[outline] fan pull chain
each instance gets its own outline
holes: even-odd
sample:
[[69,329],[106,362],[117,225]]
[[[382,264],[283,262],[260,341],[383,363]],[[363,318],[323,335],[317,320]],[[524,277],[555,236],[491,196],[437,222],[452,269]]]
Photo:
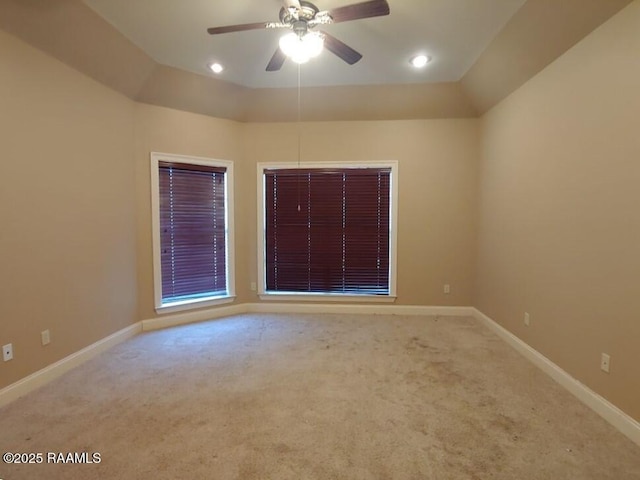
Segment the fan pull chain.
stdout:
[[[301,155],[301,65],[297,63],[297,166],[298,170],[300,169]],[[297,188],[297,211],[300,212],[301,210],[300,199],[300,173],[296,174]]]

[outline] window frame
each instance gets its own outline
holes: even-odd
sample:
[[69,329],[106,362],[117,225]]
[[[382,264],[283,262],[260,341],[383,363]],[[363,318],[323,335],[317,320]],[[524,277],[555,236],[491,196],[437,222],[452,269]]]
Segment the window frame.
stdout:
[[[257,283],[259,298],[263,300],[288,301],[312,301],[355,302],[394,302],[396,298],[397,258],[398,193],[398,161],[370,161],[368,162],[313,162],[297,163],[289,162],[267,163],[258,163],[257,168]],[[266,290],[266,219],[265,198],[266,194],[265,175],[265,170],[296,169],[321,169],[388,168],[392,171],[390,175],[389,262],[389,293],[385,295],[343,293],[335,292],[279,292]]]
[[[152,238],[154,298],[154,306],[157,313],[165,313],[217,305],[232,302],[235,298],[234,207],[234,178],[232,161],[184,155],[151,152],[150,157],[151,181]],[[226,281],[227,293],[223,295],[215,295],[192,299],[163,303],[162,298],[161,244],[160,235],[160,195],[159,162],[165,162],[200,166],[225,168],[225,224],[226,236],[225,243]]]

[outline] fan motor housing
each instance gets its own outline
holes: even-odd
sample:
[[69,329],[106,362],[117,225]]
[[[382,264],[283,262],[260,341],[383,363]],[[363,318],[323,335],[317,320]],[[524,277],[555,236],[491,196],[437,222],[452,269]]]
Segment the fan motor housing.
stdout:
[[279,17],[281,22],[294,25],[298,21],[302,21],[307,22],[314,19],[319,10],[315,5],[308,1],[300,0],[301,9],[297,10],[293,9],[288,9],[284,7],[281,8]]

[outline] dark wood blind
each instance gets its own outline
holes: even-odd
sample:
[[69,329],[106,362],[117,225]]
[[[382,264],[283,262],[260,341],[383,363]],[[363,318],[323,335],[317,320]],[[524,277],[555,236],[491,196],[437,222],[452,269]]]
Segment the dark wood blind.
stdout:
[[225,180],[226,169],[190,164],[159,162],[160,231],[162,284],[162,303],[223,294],[227,293],[226,268]]
[[266,291],[289,292],[318,292],[356,294],[389,294],[390,168],[347,168],[343,169],[274,169],[265,171],[265,245]]

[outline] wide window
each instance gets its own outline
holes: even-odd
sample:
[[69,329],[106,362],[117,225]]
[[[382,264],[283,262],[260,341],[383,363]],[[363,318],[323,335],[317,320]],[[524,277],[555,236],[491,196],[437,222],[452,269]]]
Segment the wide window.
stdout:
[[157,308],[181,306],[226,299],[232,296],[230,260],[230,248],[229,209],[231,164],[227,162],[160,154],[152,154],[154,233],[154,267]]
[[392,187],[393,169],[391,165],[373,166],[339,166],[307,168],[262,167],[263,193],[263,294],[295,294],[357,296],[394,296],[394,246],[393,191]]

